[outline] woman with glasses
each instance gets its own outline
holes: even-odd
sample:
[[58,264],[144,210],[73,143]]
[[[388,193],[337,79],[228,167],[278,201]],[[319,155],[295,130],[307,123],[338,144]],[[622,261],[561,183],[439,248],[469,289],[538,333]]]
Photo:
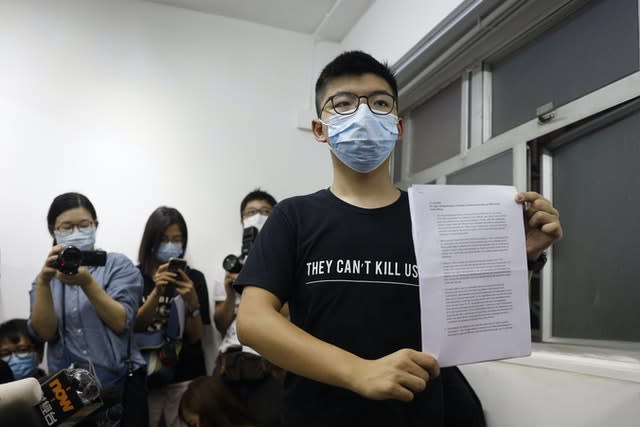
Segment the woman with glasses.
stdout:
[[[188,234],[185,220],[177,209],[162,206],[156,209],[148,218],[139,249],[139,268],[144,278],[144,290],[135,325],[137,340],[149,347],[142,352],[149,361],[148,383],[149,426],[171,425],[177,417],[180,397],[193,378],[206,374],[205,361],[201,342],[204,326],[211,323],[209,311],[208,294],[205,277],[202,273],[181,263],[187,247]],[[172,259],[179,259],[176,265]]]
[[96,230],[98,223],[95,207],[86,196],[78,193],[65,193],[56,197],[51,204],[47,217],[48,229],[53,241],[53,246],[48,252],[43,266],[30,290],[31,312],[28,326],[32,335],[48,343],[47,360],[50,375],[72,365],[95,373],[103,389],[108,389],[114,400],[113,404],[120,400],[124,410],[121,425],[126,426],[146,425],[147,420],[146,411],[140,411],[140,407],[146,407],[146,398],[144,386],[145,362],[131,338],[135,314],[142,291],[142,279],[140,273],[126,256],[111,252],[107,253],[103,265],[70,267],[62,258],[63,250],[70,254],[72,246],[91,255],[95,249]]

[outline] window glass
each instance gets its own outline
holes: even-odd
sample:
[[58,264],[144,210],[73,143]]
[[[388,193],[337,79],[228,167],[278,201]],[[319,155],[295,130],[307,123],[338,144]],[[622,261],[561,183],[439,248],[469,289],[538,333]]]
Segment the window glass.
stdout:
[[596,0],[590,2],[583,8],[521,49],[492,65],[492,134],[497,135],[536,117],[536,108],[551,102],[558,107],[639,70],[638,0]]
[[416,108],[409,113],[409,118],[411,122],[410,161],[410,173],[419,172],[457,155],[460,151],[461,125],[461,81],[457,80]]
[[497,185],[512,185],[513,181],[513,155],[511,149],[493,157],[458,171],[447,176],[447,184],[455,185],[472,184]]
[[552,334],[557,337],[640,342],[640,269],[638,265],[640,226],[638,215],[640,208],[640,175],[637,171],[637,163],[640,158],[640,145],[637,140],[640,133],[640,112],[636,112],[616,122],[580,137],[553,150],[553,192],[554,204],[560,211],[565,236],[553,246],[553,279]]

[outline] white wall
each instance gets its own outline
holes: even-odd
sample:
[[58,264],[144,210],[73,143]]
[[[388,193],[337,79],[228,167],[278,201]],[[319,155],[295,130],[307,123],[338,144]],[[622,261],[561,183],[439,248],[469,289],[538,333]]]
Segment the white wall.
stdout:
[[347,50],[356,49],[365,51],[380,60],[393,64],[404,55],[460,4],[463,0],[376,0],[373,4],[344,39],[341,45]]
[[[259,185],[278,198],[315,191],[330,184],[330,161],[326,146],[315,143],[310,132],[296,128],[298,111],[310,108],[316,65],[339,51],[338,44],[317,44],[308,36],[224,18],[145,2],[81,0],[36,1],[30,0],[0,1],[0,320],[28,316],[28,290],[43,262],[51,244],[46,225],[46,214],[53,197],[68,190],[85,193],[96,206],[100,223],[96,243],[107,250],[123,252],[136,262],[138,245],[147,217],[159,204],[177,207],[185,216],[190,232],[188,255],[193,266],[203,271],[211,283],[224,255],[240,251],[239,201],[247,192]],[[320,60],[313,60],[317,49]]]
[[636,381],[596,375],[591,373],[581,373],[549,367],[540,367],[515,364],[510,362],[489,362],[480,364],[466,366],[461,368],[467,378],[473,385],[484,407],[488,427],[600,427],[605,426],[628,427],[637,427],[640,416],[640,385],[637,381],[637,368],[635,372]]

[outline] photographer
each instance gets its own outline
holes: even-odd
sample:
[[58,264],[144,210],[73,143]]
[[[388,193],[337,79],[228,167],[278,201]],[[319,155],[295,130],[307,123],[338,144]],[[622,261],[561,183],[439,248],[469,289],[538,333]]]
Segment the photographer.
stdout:
[[141,351],[149,361],[148,383],[149,426],[171,425],[177,417],[180,398],[192,379],[206,374],[205,361],[201,342],[204,325],[211,324],[207,286],[204,275],[198,270],[188,267],[182,258],[186,252],[188,237],[186,222],[178,210],[168,207],[158,207],[148,218],[139,249],[139,267],[144,277],[144,290],[135,325],[136,339],[140,342],[145,341],[149,346]]
[[53,245],[30,291],[31,309],[29,324],[30,334],[48,343],[47,359],[49,372],[54,373],[73,364],[77,367],[94,371],[103,388],[109,390],[123,405],[122,426],[138,426],[147,424],[146,411],[140,411],[147,406],[144,382],[144,360],[136,346],[131,343],[131,336],[136,309],[142,292],[142,277],[128,258],[119,253],[110,253],[102,260],[104,265],[78,266],[71,271],[64,253],[71,245],[81,251],[94,251],[96,230],[98,223],[95,209],[87,197],[78,193],[66,193],[58,196],[53,200],[47,216],[48,230],[53,239]]
[[[283,371],[268,362],[250,347],[241,345],[236,334],[236,315],[241,295],[234,291],[232,285],[239,273],[232,268],[232,272],[226,270],[223,281],[215,281],[215,304],[214,319],[216,327],[223,337],[216,366],[216,374],[219,375],[238,400],[247,408],[249,414],[266,426],[280,426],[280,415]],[[250,248],[257,234],[267,220],[276,201],[269,193],[256,189],[245,196],[240,205],[240,216],[243,229],[243,246],[239,261],[244,262],[243,258],[250,254]]]

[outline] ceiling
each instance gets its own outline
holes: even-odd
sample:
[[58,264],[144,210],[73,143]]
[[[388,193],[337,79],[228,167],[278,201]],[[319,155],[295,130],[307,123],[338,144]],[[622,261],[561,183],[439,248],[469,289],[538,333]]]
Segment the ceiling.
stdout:
[[340,42],[375,0],[145,0],[152,2],[212,14],[228,17],[315,36],[317,40]]

